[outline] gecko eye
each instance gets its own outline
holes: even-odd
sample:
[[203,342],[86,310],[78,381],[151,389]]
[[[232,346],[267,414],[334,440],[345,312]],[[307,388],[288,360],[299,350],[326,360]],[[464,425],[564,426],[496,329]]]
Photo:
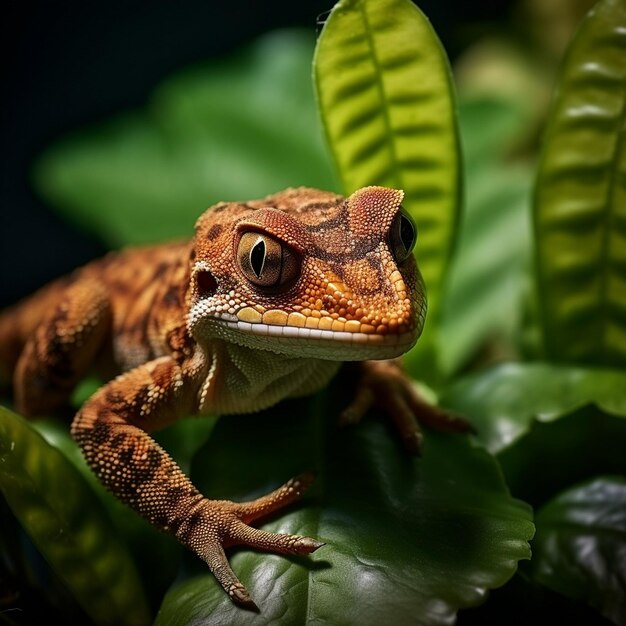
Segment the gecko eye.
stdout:
[[393,219],[389,234],[389,242],[392,253],[397,263],[401,264],[410,256],[414,247],[417,237],[417,229],[412,219],[402,207]]
[[297,277],[299,270],[299,264],[296,256],[288,247],[277,240],[265,234],[254,232],[245,232],[239,240],[237,255],[239,266],[244,275],[252,284],[263,287],[280,287],[292,282]]

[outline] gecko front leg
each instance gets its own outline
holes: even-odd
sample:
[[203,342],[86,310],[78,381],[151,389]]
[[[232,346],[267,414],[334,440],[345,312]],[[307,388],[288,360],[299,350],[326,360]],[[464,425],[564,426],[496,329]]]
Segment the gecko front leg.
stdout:
[[149,436],[148,431],[164,426],[179,417],[197,412],[197,392],[208,367],[199,359],[192,359],[180,365],[170,357],[161,357],[118,377],[102,388],[87,401],[73,422],[72,433],[89,463],[102,481],[112,492],[158,528],[171,534],[203,559],[231,599],[251,609],[255,606],[245,588],[231,569],[223,549],[233,545],[245,545],[262,550],[288,554],[309,554],[324,544],[307,537],[266,532],[252,527],[247,524],[298,499],[312,482],[312,475],[306,474],[293,479],[272,493],[250,502],[242,503],[208,499],[199,492],[170,456]]

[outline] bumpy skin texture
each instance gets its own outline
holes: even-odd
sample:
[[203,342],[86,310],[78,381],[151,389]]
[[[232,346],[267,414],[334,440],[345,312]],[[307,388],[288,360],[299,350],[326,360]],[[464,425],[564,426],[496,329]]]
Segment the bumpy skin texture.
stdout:
[[73,420],[72,433],[92,468],[111,491],[157,527],[173,535],[204,559],[231,599],[244,605],[255,606],[230,568],[223,548],[239,543],[274,552],[304,555],[323,545],[312,538],[268,533],[248,526],[251,522],[296,500],[313,480],[309,473],[295,478],[274,492],[247,504],[210,500],[200,493],[165,451],[147,433],[186,415],[249,412],[268,407],[284,398],[311,393],[324,386],[336,372],[341,361],[360,361],[365,383],[341,419],[355,423],[373,403],[385,406],[409,449],[418,450],[422,439],[415,415],[422,412],[429,424],[449,430],[465,430],[465,424],[423,404],[394,361],[366,361],[370,359],[394,359],[413,345],[419,336],[425,315],[425,300],[421,277],[411,254],[415,234],[411,222],[401,211],[402,191],[370,186],[347,197],[308,188],[288,189],[259,201],[216,204],[199,218],[193,241],[115,252],[56,282],[0,315],[0,377],[12,377],[16,406],[23,414],[36,415],[63,408],[76,383],[92,368],[108,379],[119,373],[88,400]]

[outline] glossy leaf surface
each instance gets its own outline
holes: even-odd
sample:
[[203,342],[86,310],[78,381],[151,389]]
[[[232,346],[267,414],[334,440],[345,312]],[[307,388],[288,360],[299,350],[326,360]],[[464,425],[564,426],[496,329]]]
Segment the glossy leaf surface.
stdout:
[[381,185],[403,189],[406,195],[404,205],[416,220],[419,232],[416,255],[427,286],[430,311],[429,328],[433,326],[445,269],[451,250],[456,229],[460,187],[460,154],[451,79],[446,55],[429,22],[410,0],[341,0],[335,6],[319,38],[314,61],[314,71],[319,107],[331,151],[346,194],[366,185]]
[[533,533],[530,508],[509,496],[493,458],[461,436],[429,435],[422,460],[408,458],[381,424],[371,421],[353,429],[336,430],[323,416],[334,413],[322,395],[313,402],[289,402],[259,415],[222,417],[205,447],[197,455],[192,477],[201,490],[212,497],[239,500],[254,498],[308,467],[319,470],[318,480],[303,502],[262,527],[275,531],[308,534],[328,543],[310,558],[288,558],[243,550],[236,552],[230,561],[261,609],[258,614],[235,608],[199,561],[190,567],[199,574],[173,586],[163,604],[156,624],[181,625],[209,621],[216,624],[371,623],[449,624],[458,608],[482,602],[487,589],[501,585],[515,572],[517,560],[530,557],[528,542]]
[[566,59],[548,129],[537,184],[535,211],[535,228],[537,244],[537,264],[546,348],[551,358],[617,367],[626,363],[626,2],[622,0],[602,0],[586,18],[571,45]]
[[50,445],[23,419],[0,406],[0,489],[14,513],[39,549],[96,624],[123,624],[140,625],[149,623],[149,615],[142,587],[133,562],[98,500],[75,467],[60,452]]
[[532,579],[568,597],[588,602],[616,624],[626,625],[626,579],[624,575],[626,559],[626,477],[601,477],[573,488],[559,495],[543,507],[537,514],[537,534],[533,543]]

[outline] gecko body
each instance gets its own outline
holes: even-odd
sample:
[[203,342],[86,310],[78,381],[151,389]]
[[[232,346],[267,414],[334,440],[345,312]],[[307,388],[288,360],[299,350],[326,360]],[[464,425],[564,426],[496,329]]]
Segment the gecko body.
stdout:
[[415,417],[420,413],[426,423],[450,430],[465,430],[464,422],[426,408],[394,360],[416,343],[423,325],[426,307],[423,283],[412,253],[418,232],[402,206],[402,191],[368,186],[347,197],[310,188],[292,188],[257,201],[216,203],[198,219],[193,240],[112,253],[53,283],[0,315],[0,375],[11,379],[17,409],[30,416],[63,408],[76,384],[92,369],[109,381],[83,405],[72,422],[72,433],[90,466],[112,492],[157,527],[168,532],[204,559],[228,595],[239,604],[254,606],[250,597],[229,566],[223,549],[238,544],[286,554],[308,554],[323,545],[312,538],[264,532],[250,525],[253,521],[298,499],[312,481],[311,474],[302,474],[266,496],[244,503],[211,500],[200,493],[149,433],[187,415],[240,413],[261,410],[289,397],[307,395],[325,386],[344,361],[363,361],[363,384],[344,415],[345,421],[356,421],[376,402],[382,403],[408,447],[418,449],[422,437]]

